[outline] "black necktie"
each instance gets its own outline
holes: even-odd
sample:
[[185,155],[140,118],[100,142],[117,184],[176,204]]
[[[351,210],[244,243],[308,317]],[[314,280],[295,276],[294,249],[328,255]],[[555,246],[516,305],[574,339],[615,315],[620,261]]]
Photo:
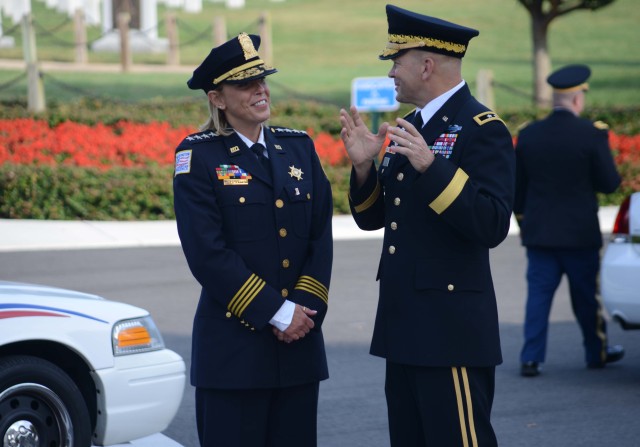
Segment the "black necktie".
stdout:
[[271,170],[270,163],[268,157],[264,155],[265,148],[262,144],[256,143],[251,146],[251,149],[254,153],[264,168],[269,177],[271,176]]
[[417,111],[414,117],[413,123],[412,123],[417,130],[420,131],[424,123],[423,122],[422,115],[420,111]]

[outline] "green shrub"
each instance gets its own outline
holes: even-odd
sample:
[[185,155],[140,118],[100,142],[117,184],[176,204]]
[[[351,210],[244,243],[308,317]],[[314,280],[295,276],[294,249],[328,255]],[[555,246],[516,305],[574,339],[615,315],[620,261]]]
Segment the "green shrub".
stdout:
[[124,168],[115,168],[105,171],[95,169],[64,166],[32,166],[6,164],[0,167],[0,218],[83,220],[160,220],[173,218],[173,197],[171,187],[172,167]]
[[[174,219],[172,181],[173,167],[123,168],[115,168],[104,171],[95,169],[64,166],[32,166],[5,164],[0,167],[0,218],[15,219],[88,220],[157,220]],[[330,167],[325,170],[332,184],[335,210],[336,214],[349,213],[347,196],[350,167]]]

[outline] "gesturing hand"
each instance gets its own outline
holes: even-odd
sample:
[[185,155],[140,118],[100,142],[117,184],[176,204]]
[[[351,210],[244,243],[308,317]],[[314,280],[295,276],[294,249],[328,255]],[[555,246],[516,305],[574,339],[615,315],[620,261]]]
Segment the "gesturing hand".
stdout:
[[414,126],[403,118],[396,118],[398,127],[388,126],[387,130],[390,140],[398,144],[393,147],[394,152],[405,155],[415,170],[423,174],[433,162],[435,157],[434,154],[422,136]]
[[350,114],[344,109],[340,109],[340,120],[342,127],[341,134],[341,138],[345,146],[348,155],[356,169],[364,169],[368,170],[372,161],[378,156],[384,142],[388,125],[386,122],[381,125],[377,134],[373,134],[364,123],[357,110],[353,105],[350,109]]

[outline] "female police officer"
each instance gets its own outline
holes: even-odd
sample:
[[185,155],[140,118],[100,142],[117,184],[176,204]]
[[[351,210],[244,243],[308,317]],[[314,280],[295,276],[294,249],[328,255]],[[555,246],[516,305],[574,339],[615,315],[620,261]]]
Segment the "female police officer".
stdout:
[[200,132],[186,137],[176,150],[174,181],[174,201],[179,236],[190,270],[202,287],[193,327],[191,382],[196,388],[196,415],[199,438],[202,446],[315,446],[319,381],[328,377],[321,323],[326,313],[332,261],[332,200],[330,184],[324,174],[311,139],[302,131],[265,125],[270,116],[270,94],[265,77],[277,71],[267,66],[257,53],[261,38],[243,33],[213,49],[187,82],[190,89],[201,89],[207,94],[211,116]]

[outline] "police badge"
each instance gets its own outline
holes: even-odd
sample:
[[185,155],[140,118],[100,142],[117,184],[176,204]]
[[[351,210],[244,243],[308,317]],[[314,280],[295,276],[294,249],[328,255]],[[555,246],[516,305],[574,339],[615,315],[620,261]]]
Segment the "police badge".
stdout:
[[289,174],[293,179],[293,177],[297,178],[298,181],[301,181],[303,172],[300,168],[297,168],[293,165],[289,167]]

